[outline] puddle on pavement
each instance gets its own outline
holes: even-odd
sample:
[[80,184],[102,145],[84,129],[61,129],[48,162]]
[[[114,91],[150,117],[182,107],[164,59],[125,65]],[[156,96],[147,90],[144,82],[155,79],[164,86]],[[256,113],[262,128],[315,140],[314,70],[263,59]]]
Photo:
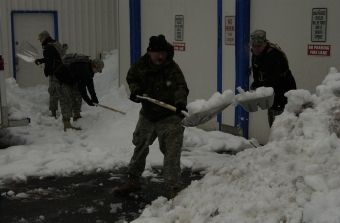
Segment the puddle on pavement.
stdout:
[[[147,204],[149,204],[158,197],[164,195],[164,185],[162,177],[159,170],[154,169],[151,177],[143,178],[142,190],[129,196],[125,197],[115,196],[112,192],[113,188],[122,184],[125,180],[125,176],[126,169],[120,169],[115,171],[84,174],[79,174],[63,177],[28,178],[26,182],[7,182],[0,185],[0,222],[13,223],[38,223],[42,222],[65,223],[100,223],[123,222],[129,222],[137,218],[141,213]],[[184,187],[190,184],[191,181],[200,179],[203,176],[198,173],[192,172],[189,168],[182,170],[182,180]]]

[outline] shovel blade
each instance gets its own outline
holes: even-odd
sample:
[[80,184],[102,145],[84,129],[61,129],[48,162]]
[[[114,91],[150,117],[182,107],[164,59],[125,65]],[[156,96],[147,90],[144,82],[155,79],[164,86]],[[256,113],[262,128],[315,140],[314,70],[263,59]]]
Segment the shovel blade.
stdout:
[[233,103],[227,102],[229,103],[222,104],[218,106],[210,108],[210,109],[200,112],[195,113],[186,117],[182,120],[182,125],[186,127],[194,127],[204,123],[210,120],[215,117],[215,116],[226,108]]
[[20,51],[24,51],[29,52],[32,56],[36,57],[37,56],[39,52],[35,46],[29,42],[28,41],[24,41],[20,44],[19,49]]
[[31,56],[26,55],[18,53],[17,52],[17,56],[23,60],[27,62],[32,63],[35,61],[35,58]]
[[23,54],[24,54],[28,55],[26,56],[37,57],[37,53],[36,55],[34,52],[27,50],[23,50]]

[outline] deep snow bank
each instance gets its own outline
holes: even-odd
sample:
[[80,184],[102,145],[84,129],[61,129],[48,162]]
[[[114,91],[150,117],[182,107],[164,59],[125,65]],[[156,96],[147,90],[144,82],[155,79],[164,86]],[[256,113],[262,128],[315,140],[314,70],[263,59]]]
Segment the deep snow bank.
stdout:
[[155,200],[152,205],[145,209],[140,218],[133,222],[157,223],[186,222],[204,223],[208,222],[233,223],[237,222],[250,223],[264,223],[283,222],[298,223],[302,222],[329,223],[340,222],[340,141],[336,134],[338,118],[337,116],[340,112],[340,99],[335,96],[340,85],[340,73],[332,68],[322,84],[317,87],[317,94],[313,95],[304,90],[291,91],[287,93],[288,103],[283,114],[277,118],[272,129],[270,142],[261,148],[245,150],[217,165],[200,181],[194,182],[174,199],[169,201],[163,198]]

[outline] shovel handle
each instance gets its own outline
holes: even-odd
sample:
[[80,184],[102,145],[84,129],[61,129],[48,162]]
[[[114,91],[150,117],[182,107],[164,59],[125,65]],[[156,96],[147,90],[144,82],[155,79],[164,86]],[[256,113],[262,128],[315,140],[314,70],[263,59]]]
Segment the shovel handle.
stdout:
[[[137,95],[137,98],[143,99],[155,104],[162,107],[172,111],[175,112],[176,112],[177,108],[174,106],[158,100],[157,99],[149,98],[151,97],[141,96]],[[188,113],[184,111],[182,111],[182,114],[187,117],[188,115]]]
[[120,113],[124,115],[126,114],[126,113],[116,109],[103,105],[99,104],[94,104],[100,107],[105,108],[112,111]]

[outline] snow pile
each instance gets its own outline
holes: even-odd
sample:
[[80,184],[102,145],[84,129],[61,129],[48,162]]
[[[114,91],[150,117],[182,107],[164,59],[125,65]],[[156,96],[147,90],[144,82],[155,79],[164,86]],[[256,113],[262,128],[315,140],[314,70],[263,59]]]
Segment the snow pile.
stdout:
[[97,169],[110,169],[124,165],[128,163],[133,150],[133,146],[131,140],[133,130],[138,117],[139,104],[130,103],[124,87],[118,87],[118,78],[117,65],[118,51],[112,51],[105,61],[105,67],[102,74],[96,74],[94,81],[100,104],[116,108],[127,112],[126,116],[98,107],[91,107],[83,103],[82,110],[82,118],[73,124],[81,127],[83,131],[71,131],[64,132],[62,120],[60,116],[56,119],[48,116],[48,99],[47,86],[43,85],[24,89],[19,88],[14,79],[8,79],[6,84],[8,104],[11,109],[23,112],[25,117],[29,117],[31,120],[30,126],[11,128],[7,128],[11,135],[19,137],[28,144],[25,145],[13,146],[5,150],[0,150],[0,178],[24,179],[28,176],[61,175],[77,172],[89,171],[93,171]]
[[[0,182],[6,179],[25,180],[27,176],[65,175],[79,172],[109,170],[127,165],[132,155],[134,147],[132,143],[132,136],[138,119],[140,104],[131,102],[128,98],[127,89],[123,86],[118,87],[118,51],[114,50],[108,53],[104,60],[105,66],[102,74],[95,74],[94,83],[100,104],[105,105],[126,112],[126,116],[100,107],[91,107],[83,103],[82,110],[82,118],[72,124],[82,127],[81,131],[70,130],[64,133],[62,121],[60,114],[57,120],[49,116],[47,86],[43,85],[24,89],[19,88],[14,79],[8,79],[6,84],[8,104],[14,116],[30,117],[31,121],[30,126],[10,128],[0,131],[0,139],[13,145],[13,141],[19,142],[26,145],[16,145],[0,151]],[[211,167],[216,163],[223,162],[228,155],[220,155],[215,152],[236,151],[251,147],[246,139],[218,132],[207,132],[194,128],[186,128],[184,137],[183,154],[181,162],[182,167],[190,167],[196,170],[202,170]],[[157,139],[150,147],[150,153],[147,159],[146,172],[150,172],[151,166],[162,165],[163,161],[163,156],[159,149]]]
[[[317,87],[316,96],[305,90],[291,91],[287,93],[288,103],[283,113],[274,121],[269,144],[259,148],[252,148],[247,140],[217,131],[208,132],[195,128],[185,128],[181,167],[189,167],[195,170],[204,170],[207,174],[201,181],[195,181],[171,201],[161,197],[154,201],[135,222],[160,223],[176,222],[180,223],[193,222],[197,223],[204,222],[226,223],[230,222],[255,223],[289,222],[328,223],[340,222],[340,140],[340,105],[337,90],[340,86],[340,74],[335,68],[331,68],[329,73],[321,85]],[[7,179],[24,179],[28,176],[62,175],[79,172],[109,170],[127,165],[133,153],[132,136],[138,117],[140,104],[130,102],[124,86],[118,87],[117,51],[112,51],[106,59],[103,74],[95,75],[95,85],[100,103],[127,112],[123,115],[98,107],[83,105],[82,118],[75,124],[81,127],[81,131],[63,131],[61,117],[55,119],[48,116],[48,95],[46,86],[39,86],[32,88],[20,89],[12,78],[7,81],[8,102],[15,117],[22,115],[32,118],[30,125],[25,127],[9,128],[6,133],[21,139],[27,145],[13,146],[0,151],[0,182]],[[199,101],[191,105],[195,111],[209,107],[233,98],[232,91],[227,91],[222,94],[215,94],[207,101]],[[144,176],[151,173],[151,166],[162,165],[163,159],[157,140],[150,148]],[[235,156],[224,154],[226,151],[242,151]],[[112,206],[108,208],[113,212],[120,206]],[[83,211],[93,212],[90,206]]]
[[331,96],[334,94],[338,96],[340,96],[340,77],[338,72],[336,68],[332,67],[329,69],[329,73],[326,77],[322,83],[322,85],[320,85],[316,88],[317,92],[318,95],[322,95],[325,97]]
[[[339,98],[324,89],[331,89],[330,82],[325,81],[317,89],[323,89],[318,95],[312,95],[308,92],[303,90],[291,91],[287,93],[289,102],[283,114],[276,119],[271,134],[271,141],[261,148],[244,150],[233,157],[226,157],[225,162],[216,164],[201,181],[194,182],[174,199],[169,201],[163,198],[159,198],[146,208],[139,219],[135,220],[136,223],[146,222],[150,223],[187,222],[204,223],[209,222],[232,223],[236,222],[251,223],[257,222],[262,223],[283,222],[298,223],[302,222],[317,223],[329,223],[340,222],[340,140],[330,126],[337,118],[333,116],[339,111]],[[340,79],[340,74],[331,69],[330,73],[325,79]]]
[[187,107],[189,114],[192,114],[205,111],[211,108],[214,108],[227,103],[231,104],[232,103],[234,99],[234,95],[233,91],[229,90],[227,90],[222,93],[222,94],[218,92],[215,92],[207,101],[203,99],[198,99],[188,104]]

